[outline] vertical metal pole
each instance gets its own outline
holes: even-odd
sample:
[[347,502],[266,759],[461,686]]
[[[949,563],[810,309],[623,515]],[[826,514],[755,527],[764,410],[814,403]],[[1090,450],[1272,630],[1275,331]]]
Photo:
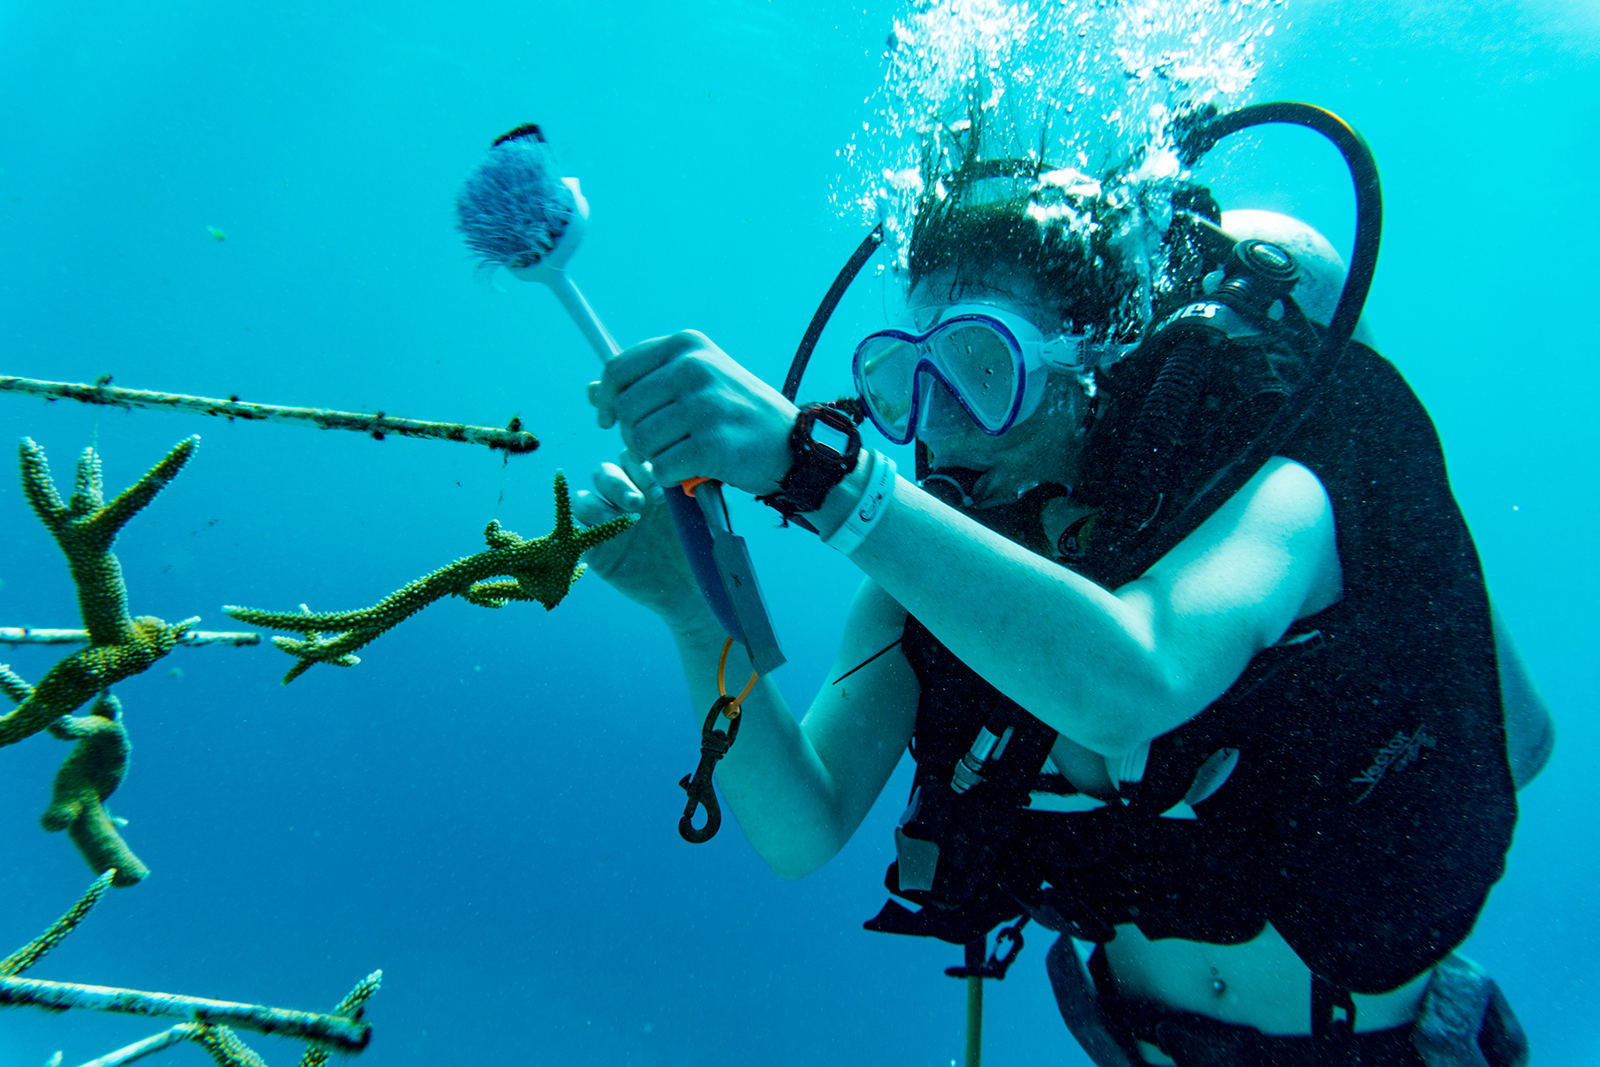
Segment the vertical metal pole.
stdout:
[[983,978],[969,975],[968,980],[966,1048],[966,1067],[981,1067],[982,1026],[983,1004]]

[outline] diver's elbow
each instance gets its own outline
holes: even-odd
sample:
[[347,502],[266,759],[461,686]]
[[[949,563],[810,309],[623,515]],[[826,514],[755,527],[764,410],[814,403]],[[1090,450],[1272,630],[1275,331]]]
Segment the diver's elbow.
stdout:
[[1135,749],[1146,740],[1132,715],[1109,715],[1102,713],[1089,725],[1077,732],[1079,736],[1068,735],[1071,740],[1100,755],[1109,758],[1118,758]]
[[825,854],[803,855],[763,856],[764,862],[784,881],[798,881],[819,869],[829,861],[834,853]]
[[1103,756],[1115,759],[1135,750],[1188,717],[1178,711],[1194,701],[1185,678],[1153,669],[1138,679],[1122,678],[1117,686],[1103,688],[1075,706],[1061,709],[1060,717],[1068,726],[1057,730],[1075,742]]

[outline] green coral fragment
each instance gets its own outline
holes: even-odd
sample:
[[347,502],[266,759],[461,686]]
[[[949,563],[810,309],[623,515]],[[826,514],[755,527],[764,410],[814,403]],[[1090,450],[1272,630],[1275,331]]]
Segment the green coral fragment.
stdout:
[[498,608],[510,601],[537,601],[550,611],[560,602],[583,572],[582,553],[626,530],[634,520],[626,516],[580,531],[574,524],[566,480],[559,470],[554,480],[555,526],[549,534],[529,541],[491,521],[485,531],[488,550],[454,562],[405,586],[370,608],[344,612],[316,613],[303,606],[299,612],[273,612],[228,605],[222,611],[243,623],[302,634],[304,638],[274,637],[273,644],[298,659],[282,681],[287,684],[318,662],[350,667],[360,661],[353,653],[435,601],[453,594],[481,607]]
[[92,448],[84,450],[78,465],[75,490],[69,502],[63,503],[52,481],[44,451],[30,439],[23,439],[21,454],[24,490],[32,507],[63,550],[77,588],[81,614],[92,644],[57,663],[14,710],[0,718],[0,747],[21,741],[77,708],[114,683],[144,671],[169,652],[198,618],[172,625],[152,617],[130,617],[119,561],[109,549],[118,531],[170,481],[193,454],[199,438],[192,437],[180,443],[134,485],[106,505],[102,496],[100,459]]
[[[120,702],[107,691],[102,691],[89,716],[60,715],[46,727],[52,737],[78,742],[56,774],[50,808],[40,817],[46,831],[66,831],[94,871],[114,874],[117,887],[132,886],[147,877],[150,870],[130,851],[103,803],[126,776],[131,745],[121,721]],[[20,703],[26,701],[35,690],[5,665],[0,665],[0,692]]]
[[219,1067],[267,1067],[263,1059],[239,1038],[236,1032],[227,1026],[198,1023],[194,1027],[190,1040],[200,1045],[208,1052]]
[[[364,1013],[366,1001],[379,991],[383,971],[379,970],[362,979],[351,992],[344,997],[334,1009],[332,1014],[355,1020],[361,1019]],[[330,1056],[329,1050],[320,1047],[312,1046],[307,1048],[300,1063],[300,1067],[324,1067]]]
[[63,716],[48,728],[53,737],[78,742],[55,776],[51,803],[40,819],[46,831],[66,831],[94,870],[116,870],[115,884],[121,887],[136,884],[148,875],[148,869],[127,847],[103,802],[122,782],[126,774],[131,746],[121,719],[119,701],[106,692],[97,701],[90,715],[81,717]]
[[29,438],[22,441],[21,458],[24,491],[32,508],[57,541],[66,556],[79,594],[81,614],[94,646],[130,645],[152,636],[138,631],[137,620],[130,619],[119,562],[109,550],[119,530],[170,482],[194,454],[200,439],[194,435],[176,445],[162,460],[108,504],[103,501],[101,459],[92,447],[86,448],[79,458],[73,495],[65,505],[56,491],[43,449]]
[[112,882],[114,871],[106,870],[89,888],[74,906],[51,926],[47,931],[0,962],[0,976],[9,977],[20,975],[36,963],[70,933],[90,912]]
[[[65,830],[95,872],[115,871],[114,884],[127,887],[143,879],[149,871],[127,847],[103,803],[126,775],[129,745],[115,699],[107,691],[111,685],[144,671],[170,652],[198,618],[170,625],[155,617],[131,617],[120,565],[111,548],[119,530],[166,486],[195,452],[197,436],[181,442],[137,482],[108,503],[104,500],[100,457],[90,447],[79,458],[72,497],[64,503],[54,484],[44,451],[28,438],[21,445],[22,483],[28,502],[63,550],[77,589],[80,611],[91,644],[57,662],[37,685],[30,685],[8,668],[0,665],[0,691],[18,705],[0,718],[0,748],[47,729],[57,738],[77,742],[56,776],[52,801],[41,820],[47,830]],[[80,706],[98,697],[89,716],[72,715]]]
[[31,695],[34,688],[13,672],[8,665],[0,664],[0,691],[14,703],[20,704]]

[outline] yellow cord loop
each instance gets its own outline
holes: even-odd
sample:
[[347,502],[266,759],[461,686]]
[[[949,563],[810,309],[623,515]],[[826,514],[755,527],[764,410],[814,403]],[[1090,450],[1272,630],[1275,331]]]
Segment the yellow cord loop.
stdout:
[[[759,677],[759,673],[753,671],[742,691],[722,708],[722,714],[731,720],[739,717],[742,702],[751,692]],[[719,695],[723,697],[727,696],[725,685],[725,667],[729,652],[734,643],[731,637],[726,639],[719,658],[717,680]]]

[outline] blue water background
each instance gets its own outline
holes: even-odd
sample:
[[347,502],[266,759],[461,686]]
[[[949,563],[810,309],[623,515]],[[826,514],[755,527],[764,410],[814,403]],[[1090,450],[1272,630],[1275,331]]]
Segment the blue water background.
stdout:
[[[478,283],[451,221],[453,193],[493,135],[537,119],[591,199],[595,222],[573,270],[619,339],[696,326],[776,382],[818,298],[861,231],[827,204],[841,148],[866,118],[894,5],[743,1],[473,3],[89,3],[0,3],[0,373],[357,410],[498,425],[519,414],[544,447],[510,463],[477,448],[0,397],[0,436],[39,440],[65,482],[76,451],[96,439],[118,490],[188,433],[205,438],[193,463],[118,542],[135,612],[229,628],[220,604],[353,609],[480,545],[491,516],[529,537],[549,529],[553,471],[580,478],[619,447],[582,399],[596,363],[546,291],[502,277],[498,287]],[[268,647],[186,649],[119,689],[136,753],[114,807],[153,876],[114,894],[33,976],[325,1010],[373,967],[385,972],[365,1064],[950,1064],[962,1054],[964,987],[942,976],[958,949],[861,932],[878,905],[906,768],[841,857],[797,884],[772,876],[730,823],[712,844],[686,846],[674,830],[697,745],[678,666],[660,625],[590,578],[558,610],[439,603],[366,650],[357,669],[320,667],[283,689],[288,658]],[[1555,762],[1527,793],[1510,867],[1468,948],[1503,981],[1546,1066],[1592,1064],[1600,1054],[1594,955],[1600,940],[1595,626],[1596,356],[1594,316],[1600,13],[1589,0],[1435,0],[1398,6],[1292,0],[1271,43],[1259,96],[1313,99],[1350,117],[1373,143],[1384,175],[1388,228],[1369,313],[1379,339],[1433,412],[1495,593],[1560,724]],[[41,931],[91,880],[70,843],[36,826],[64,746],[41,735],[0,756],[0,953]],[[740,507],[791,661],[777,679],[798,708],[823,679],[855,572],[810,536]],[[1350,198],[1336,156],[1310,139],[1274,132],[1207,164],[1222,203],[1295,211],[1349,250]],[[75,626],[74,594],[57,549],[0,472],[0,625]],[[1043,973],[1040,931],[1007,982],[989,987],[986,1062],[1016,1066],[1083,1063],[1058,1020]],[[160,1028],[149,1020],[11,1009],[0,1014],[0,1065],[76,1064]],[[824,344],[813,396],[844,386],[837,362],[873,310],[865,285]],[[6,658],[32,681],[61,653],[21,647]],[[295,1047],[259,1039],[270,1064],[295,1063]],[[200,1050],[180,1047],[149,1062],[200,1063]]]

